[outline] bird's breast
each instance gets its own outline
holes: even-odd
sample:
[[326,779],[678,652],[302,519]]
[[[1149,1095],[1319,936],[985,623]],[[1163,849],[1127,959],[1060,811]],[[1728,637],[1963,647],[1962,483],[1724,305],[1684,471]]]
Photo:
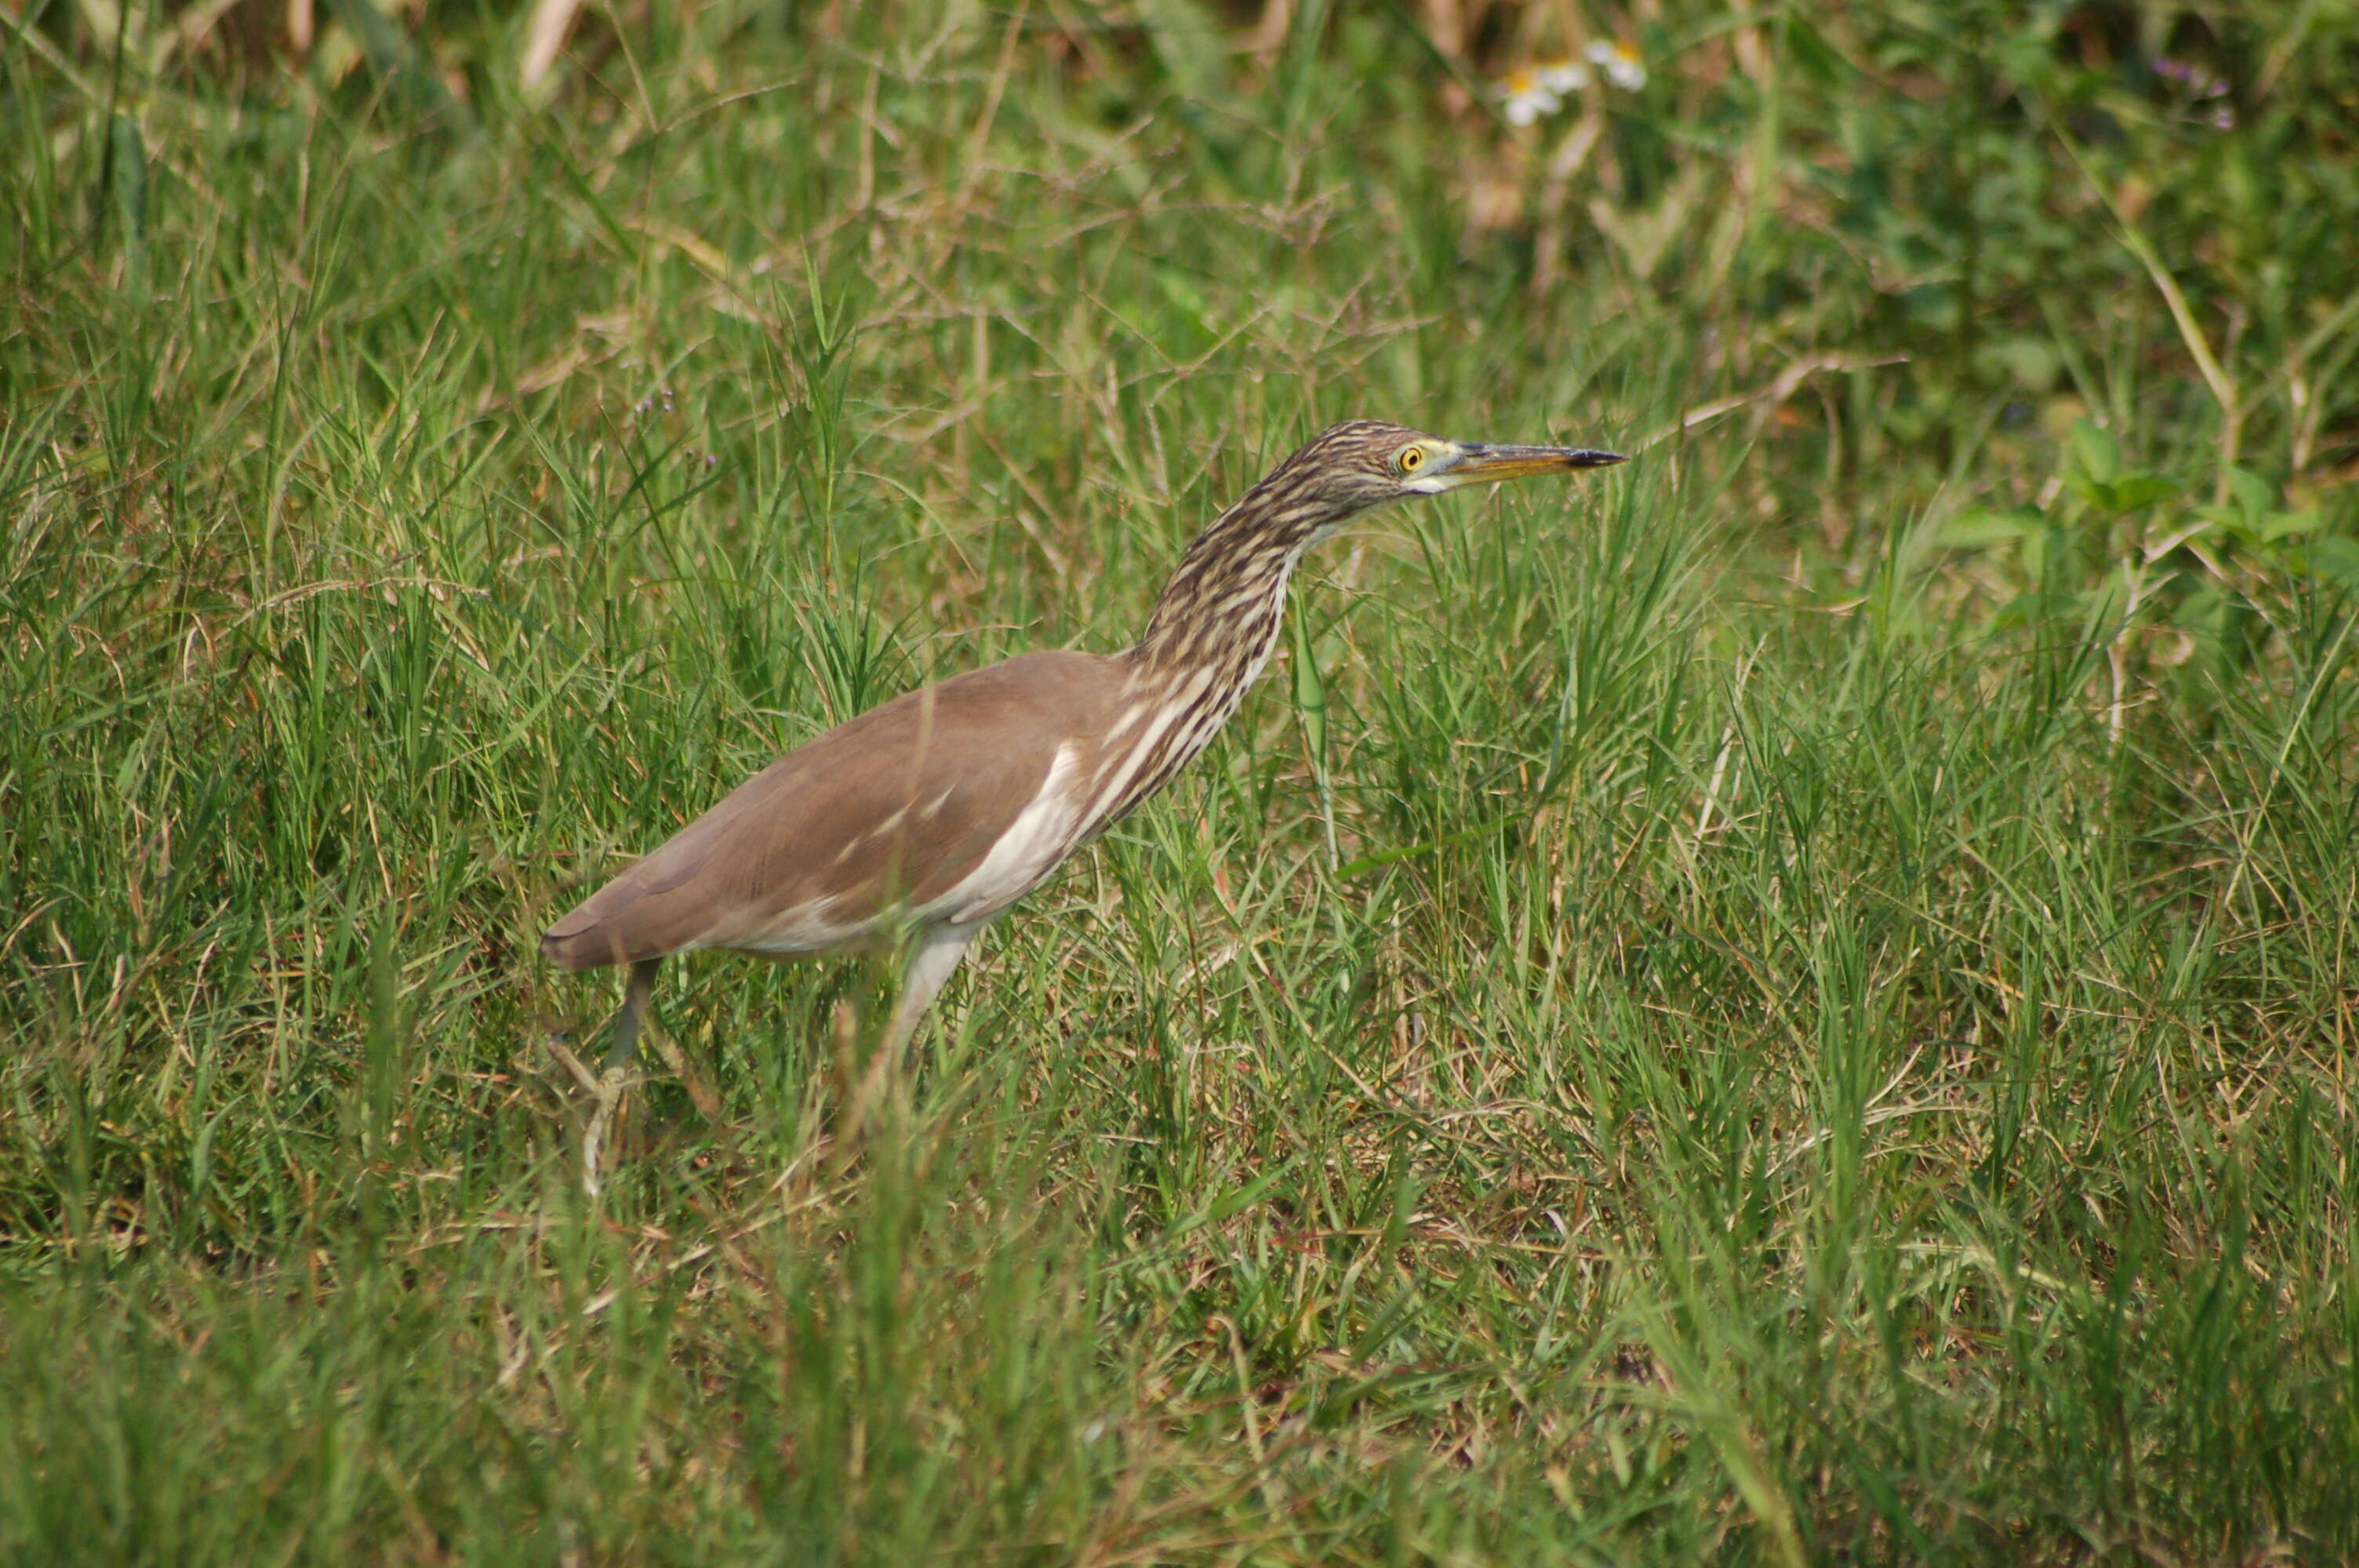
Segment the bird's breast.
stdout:
[[1060,745],[1038,791],[1019,811],[971,872],[929,904],[928,915],[956,924],[986,919],[1006,909],[1043,880],[1077,845],[1082,838],[1084,799],[1081,783],[1081,748],[1071,741]]

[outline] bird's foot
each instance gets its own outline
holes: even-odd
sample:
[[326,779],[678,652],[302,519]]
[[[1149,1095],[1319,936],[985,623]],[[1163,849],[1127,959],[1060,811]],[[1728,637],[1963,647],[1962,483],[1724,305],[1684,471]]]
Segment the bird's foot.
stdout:
[[625,1068],[614,1065],[602,1072],[594,1087],[595,1103],[593,1112],[584,1132],[582,1150],[584,1193],[594,1199],[601,1193],[600,1166],[604,1145],[609,1138],[627,1078]]

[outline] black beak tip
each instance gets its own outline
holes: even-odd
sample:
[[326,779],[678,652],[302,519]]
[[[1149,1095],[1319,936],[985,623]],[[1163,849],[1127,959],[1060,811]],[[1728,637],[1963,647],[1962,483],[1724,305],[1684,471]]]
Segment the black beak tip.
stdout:
[[1571,454],[1571,466],[1578,468],[1595,468],[1617,465],[1628,460],[1625,455],[1600,449],[1581,449]]

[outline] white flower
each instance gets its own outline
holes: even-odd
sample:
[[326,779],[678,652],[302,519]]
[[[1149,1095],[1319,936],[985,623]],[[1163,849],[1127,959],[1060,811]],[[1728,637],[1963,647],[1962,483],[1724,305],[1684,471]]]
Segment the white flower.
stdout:
[[1644,87],[1647,81],[1647,71],[1642,59],[1634,46],[1623,41],[1601,42],[1590,44],[1586,50],[1587,59],[1602,70],[1607,81],[1616,88],[1635,92]]
[[1535,73],[1538,83],[1544,91],[1562,98],[1567,98],[1588,88],[1593,81],[1592,71],[1585,66],[1570,59],[1544,63],[1538,67]]
[[1501,85],[1504,116],[1512,126],[1528,126],[1539,118],[1554,114],[1563,106],[1559,93],[1550,90],[1538,72],[1519,69],[1509,71]]

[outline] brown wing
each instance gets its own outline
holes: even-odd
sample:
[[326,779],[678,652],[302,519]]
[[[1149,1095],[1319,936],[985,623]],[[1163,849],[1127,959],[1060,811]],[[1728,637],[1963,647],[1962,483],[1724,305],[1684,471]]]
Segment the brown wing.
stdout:
[[859,939],[897,906],[926,903],[971,873],[1039,790],[1060,746],[1100,736],[1111,684],[1104,659],[1073,652],[1025,654],[895,699],[824,733],[770,764],[547,931],[540,946],[550,960],[570,970],[634,961],[699,947],[748,947],[769,952],[811,951]]

